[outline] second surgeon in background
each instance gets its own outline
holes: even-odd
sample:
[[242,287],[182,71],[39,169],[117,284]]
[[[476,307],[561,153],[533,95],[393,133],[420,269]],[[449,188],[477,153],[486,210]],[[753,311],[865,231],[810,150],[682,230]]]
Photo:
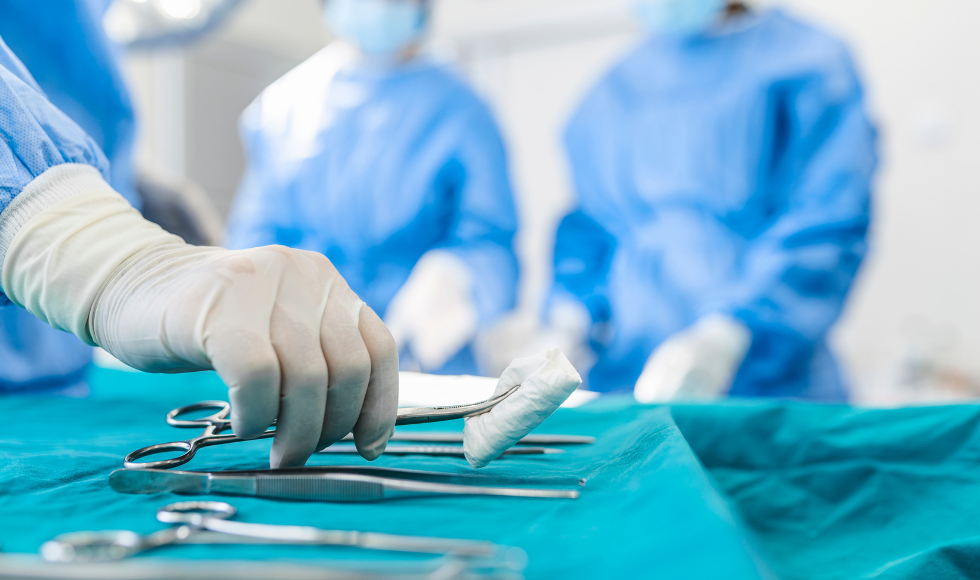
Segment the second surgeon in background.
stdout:
[[568,303],[582,305],[598,359],[589,376],[590,388],[600,391],[633,390],[640,401],[720,395],[778,396],[840,401],[847,393],[825,341],[866,250],[871,180],[876,166],[876,134],[865,112],[862,88],[847,50],[839,41],[777,10],[752,11],[742,4],[713,0],[636,0],[636,13],[653,34],[620,62],[588,93],[564,135],[581,207],[560,224],[555,254],[557,283],[552,311],[569,312]]
[[410,366],[428,372],[477,373],[469,344],[480,326],[513,307],[518,267],[511,243],[517,225],[503,144],[488,108],[450,71],[416,54],[428,22],[431,3],[417,0],[327,0],[323,10],[328,25],[339,39],[268,87],[244,113],[240,124],[249,162],[229,223],[227,245],[232,248],[279,244],[324,253],[356,292],[372,308],[383,317]]

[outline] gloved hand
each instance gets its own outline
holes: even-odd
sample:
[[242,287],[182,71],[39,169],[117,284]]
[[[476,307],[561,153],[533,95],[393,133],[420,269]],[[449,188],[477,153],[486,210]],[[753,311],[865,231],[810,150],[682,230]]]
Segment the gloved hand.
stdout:
[[88,166],[57,166],[34,180],[17,199],[43,199],[47,191],[77,191],[37,214],[19,228],[3,260],[2,285],[10,298],[53,326],[72,332],[90,344],[97,344],[134,368],[154,372],[178,372],[214,369],[229,386],[233,432],[242,437],[255,437],[278,419],[270,460],[272,467],[303,465],[311,454],[353,431],[358,451],[369,460],[381,455],[394,426],[397,407],[398,365],[396,346],[379,318],[351,290],[330,262],[320,254],[277,247],[238,251],[191,246],[143,219]]
[[460,258],[448,251],[434,250],[427,253],[419,260],[405,284],[391,302],[386,313],[385,321],[399,348],[408,347],[419,363],[422,371],[432,371],[440,368],[473,339],[477,329],[479,316],[472,297],[473,285],[470,269]]
[[[547,314],[548,325],[537,339],[536,344],[541,344],[545,341],[550,341],[548,346],[553,347],[557,345],[562,352],[567,354],[568,359],[574,368],[581,373],[587,373],[595,363],[596,356],[589,343],[593,327],[592,315],[584,304],[578,300],[566,296],[555,298]],[[538,349],[527,349],[527,351],[533,351]]]
[[639,402],[646,403],[676,399],[708,399],[718,397],[729,388],[751,344],[751,334],[744,324],[730,317],[721,315],[711,315],[700,320],[688,329],[678,333],[662,343],[649,358],[635,387],[634,395]]

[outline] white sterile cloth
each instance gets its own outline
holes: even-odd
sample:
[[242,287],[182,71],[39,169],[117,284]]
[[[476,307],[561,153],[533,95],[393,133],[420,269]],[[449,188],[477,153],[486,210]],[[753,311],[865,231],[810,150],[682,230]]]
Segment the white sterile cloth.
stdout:
[[582,383],[582,378],[559,349],[550,349],[531,357],[517,359],[503,372],[491,396],[501,395],[519,384],[519,389],[498,404],[488,413],[466,419],[463,438],[465,456],[470,465],[477,468],[484,467],[538,426],[558,409]]

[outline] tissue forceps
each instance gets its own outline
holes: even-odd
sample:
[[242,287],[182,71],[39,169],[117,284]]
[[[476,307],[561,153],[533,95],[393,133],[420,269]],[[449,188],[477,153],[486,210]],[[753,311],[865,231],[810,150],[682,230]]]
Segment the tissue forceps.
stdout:
[[[124,467],[130,469],[169,469],[183,465],[192,460],[198,450],[203,447],[245,441],[231,433],[223,434],[222,432],[231,428],[231,405],[226,401],[204,401],[174,409],[167,414],[166,420],[169,425],[180,428],[203,428],[203,434],[191,439],[147,446],[130,453],[124,459]],[[411,407],[398,409],[395,426],[451,420],[475,416],[488,412],[499,403],[515,392],[521,386],[519,385],[498,396],[475,404],[444,407]],[[181,455],[173,458],[155,461],[140,462],[136,460],[155,454],[183,451]],[[213,409],[217,412],[204,417],[192,419],[181,419],[180,417],[192,412]],[[274,422],[266,431],[254,439],[261,439],[274,437],[276,431]]]
[[[576,499],[581,495],[577,489],[541,488],[541,484],[584,486],[583,480],[566,477],[534,478],[513,478],[494,476],[482,476],[373,467],[341,466],[318,467],[269,470],[251,470],[208,472],[146,469],[120,469],[111,473],[109,479],[110,487],[117,492],[129,494],[174,493],[197,495],[225,495],[297,501],[336,502],[373,502],[397,499],[445,496],[481,496],[553,499]],[[489,484],[511,482],[509,487]]]
[[189,501],[170,504],[158,510],[156,516],[159,521],[177,525],[144,536],[128,531],[78,532],[60,535],[42,546],[41,552],[44,559],[54,562],[92,562],[120,560],[144,551],[169,545],[195,543],[282,544],[359,547],[368,549],[476,557],[488,557],[496,555],[500,547],[490,542],[340,530],[325,530],[313,527],[248,523],[230,520],[238,511],[230,504],[213,501]]

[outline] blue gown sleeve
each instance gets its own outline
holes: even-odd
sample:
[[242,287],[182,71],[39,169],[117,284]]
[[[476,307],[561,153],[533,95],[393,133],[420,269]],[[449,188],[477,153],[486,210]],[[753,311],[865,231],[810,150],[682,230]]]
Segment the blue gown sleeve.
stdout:
[[0,33],[9,47],[25,65],[50,102],[82,128],[97,144],[110,161],[110,185],[136,207],[141,207],[136,193],[132,154],[136,125],[132,101],[121,69],[119,49],[107,36],[102,25],[103,16],[109,4],[108,0],[48,0],[44,2],[26,2],[22,0],[0,0]]
[[769,179],[774,219],[763,233],[750,242],[744,258],[743,275],[729,306],[729,313],[744,321],[753,330],[753,350],[768,342],[774,348],[795,350],[802,360],[805,352],[820,340],[840,314],[843,302],[867,249],[866,237],[870,216],[870,186],[877,163],[876,132],[865,111],[862,88],[846,50],[841,45],[816,72],[774,88],[783,93],[780,110],[775,111],[772,149],[775,153]]
[[517,229],[517,220],[504,145],[496,124],[487,108],[477,100],[460,114],[455,129],[461,137],[452,165],[454,186],[458,193],[458,208],[449,237],[441,247],[456,254],[470,266],[474,282],[474,297],[482,324],[513,308],[515,303],[518,274],[518,263],[513,248],[513,239]]
[[607,294],[608,277],[617,245],[616,238],[579,208],[564,216],[558,226],[556,234],[553,260],[554,282],[552,290],[546,301],[545,314],[549,311],[552,303],[560,296],[575,298],[587,307],[594,323],[609,322],[611,315],[611,308]]
[[[0,213],[36,177],[52,167],[67,163],[80,163],[94,166],[108,180],[108,162],[99,147],[82,129],[48,101],[20,62],[0,39],[0,136]],[[0,302],[7,303],[6,297],[0,292]]]

